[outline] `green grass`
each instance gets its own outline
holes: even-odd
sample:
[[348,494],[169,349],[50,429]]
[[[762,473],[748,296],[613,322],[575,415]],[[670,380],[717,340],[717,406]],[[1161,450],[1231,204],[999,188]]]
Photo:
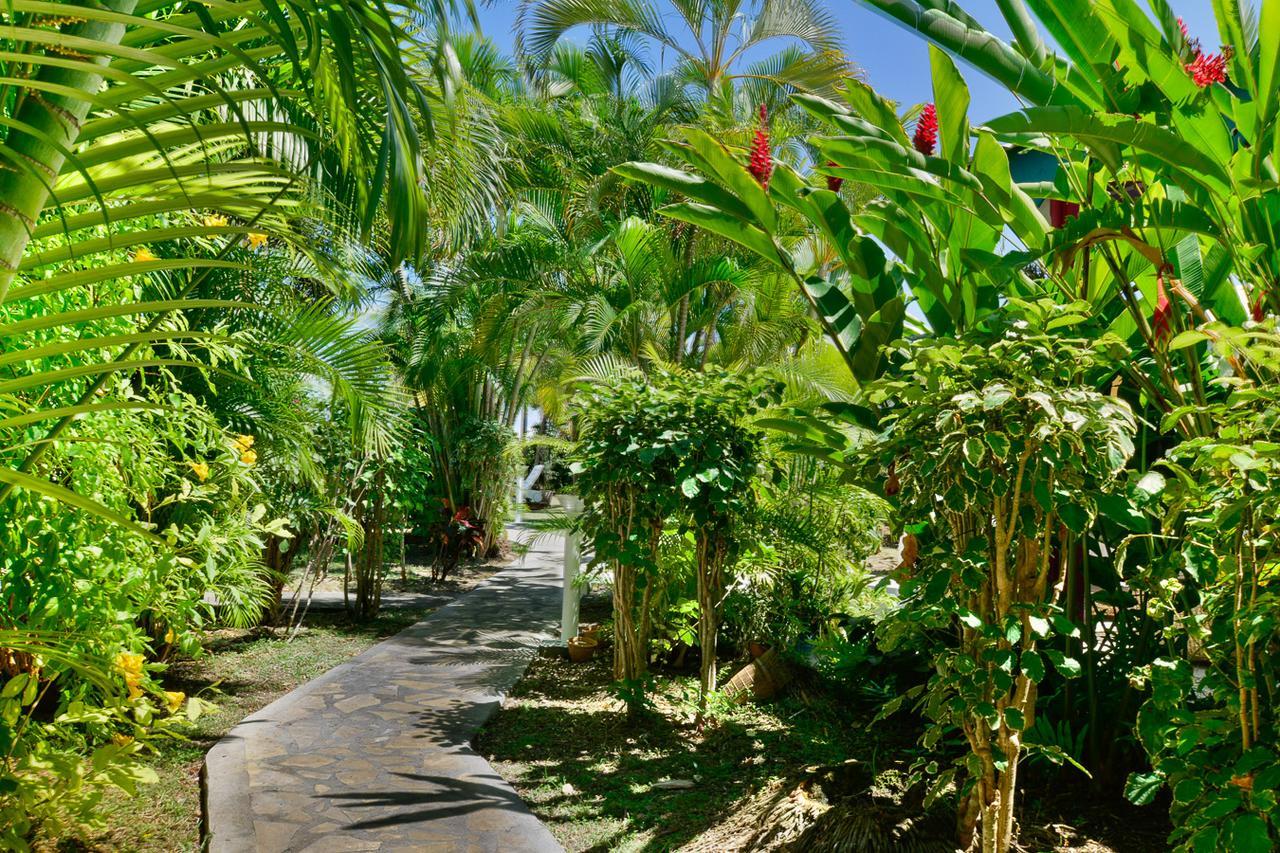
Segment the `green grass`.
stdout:
[[[906,790],[907,771],[918,754],[919,722],[906,713],[873,723],[875,708],[803,674],[777,700],[728,708],[700,731],[692,721],[698,679],[691,674],[658,671],[652,681],[653,710],[632,724],[611,691],[611,660],[607,649],[590,662],[576,665],[551,649],[536,660],[477,738],[476,747],[517,791],[568,851],[724,851],[753,849],[747,840],[762,828],[809,826],[836,835],[841,827],[863,827],[884,844],[890,831],[917,823],[914,839],[935,844],[910,849],[954,849],[954,803],[945,797],[925,814],[921,788]],[[1134,807],[1110,794],[1090,796],[1082,776],[1035,773],[1028,767],[1027,777],[1041,776],[1023,795],[1021,822],[1026,849],[1080,853],[1144,853],[1166,849],[1167,823],[1163,809]],[[786,803],[813,803],[816,796],[822,805],[797,824]],[[664,780],[691,780],[693,788],[663,791],[653,786]],[[609,606],[587,599],[583,611],[596,604],[592,619],[606,618]],[[723,662],[726,679],[742,662]]]
[[[502,709],[479,736],[477,747],[520,793],[568,850],[666,850],[675,848],[731,817],[742,802],[774,781],[793,778],[807,767],[840,763],[850,755],[873,755],[877,735],[850,723],[846,713],[828,697],[795,691],[774,702],[734,707],[700,731],[694,726],[691,703],[698,684],[693,676],[665,676],[654,681],[655,710],[630,724],[608,689],[611,676],[608,660],[599,657],[587,664],[572,664],[561,658],[538,658]],[[655,790],[653,783],[676,779],[695,782],[688,790]]]

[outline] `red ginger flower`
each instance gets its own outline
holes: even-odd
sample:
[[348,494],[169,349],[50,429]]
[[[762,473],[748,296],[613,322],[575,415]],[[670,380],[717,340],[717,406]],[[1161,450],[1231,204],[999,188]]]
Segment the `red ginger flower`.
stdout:
[[1254,322],[1261,322],[1265,316],[1265,300],[1263,294],[1259,294],[1251,307],[1251,316]]
[[1185,65],[1185,69],[1191,76],[1196,86],[1203,89],[1215,83],[1223,83],[1226,78],[1226,65],[1230,56],[1230,50],[1225,48],[1223,54],[1211,54],[1197,53],[1193,61]]
[[913,145],[922,154],[929,155],[933,153],[938,137],[938,125],[935,104],[929,103],[923,109],[917,122],[913,138]]
[[1172,305],[1165,288],[1164,277],[1165,270],[1161,269],[1157,274],[1157,295],[1156,304],[1151,323],[1153,338],[1153,342],[1158,346],[1163,345],[1170,336],[1171,328],[1170,322],[1172,313]]
[[763,189],[767,190],[769,181],[773,170],[773,164],[770,147],[770,142],[767,130],[767,111],[765,105],[761,104],[759,108],[760,127],[756,130],[753,139],[748,170],[756,179]]
[[[844,182],[843,178],[831,175],[826,177],[826,184],[828,189],[833,192],[839,192]],[[833,161],[827,161],[826,165],[829,167],[834,167],[838,165]]]

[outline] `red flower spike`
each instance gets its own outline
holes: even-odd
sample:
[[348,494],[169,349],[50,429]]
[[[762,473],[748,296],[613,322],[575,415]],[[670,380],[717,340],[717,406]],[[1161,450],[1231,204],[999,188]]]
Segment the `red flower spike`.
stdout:
[[1178,17],[1176,21],[1180,31],[1184,39],[1189,39],[1188,27],[1182,17]]
[[1166,292],[1164,280],[1164,270],[1157,272],[1157,295],[1156,304],[1151,323],[1153,338],[1153,342],[1158,346],[1162,346],[1170,336],[1171,326],[1172,305]]
[[1263,294],[1260,294],[1253,303],[1251,307],[1251,316],[1253,321],[1260,322],[1265,318],[1265,302]]
[[935,104],[929,103],[923,109],[917,122],[913,138],[913,145],[921,153],[927,155],[933,154],[938,136],[938,125]]
[[[826,185],[829,190],[833,192],[839,192],[844,182],[844,179],[836,176],[826,176]],[[837,165],[834,161],[827,161],[826,165],[829,167],[833,167]]]
[[1226,79],[1226,67],[1230,54],[1225,48],[1223,54],[1211,54],[1197,53],[1193,61],[1184,65],[1185,69],[1191,76],[1196,86],[1202,89],[1216,83],[1223,83]]
[[748,170],[762,187],[766,191],[773,169],[773,162],[770,147],[770,142],[767,130],[767,113],[765,105],[761,104],[759,108],[760,127],[756,130],[753,139]]

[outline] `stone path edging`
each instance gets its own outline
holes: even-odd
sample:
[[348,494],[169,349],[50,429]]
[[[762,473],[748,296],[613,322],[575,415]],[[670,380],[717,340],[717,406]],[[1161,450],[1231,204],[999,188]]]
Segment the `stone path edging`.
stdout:
[[546,536],[526,556],[411,627],[298,688],[242,721],[211,749],[205,760],[205,817],[209,853],[324,853],[328,851],[444,851],[464,853],[551,852],[563,849],[506,782],[470,747],[470,740],[526,669],[538,646],[556,635],[559,613],[562,539]]

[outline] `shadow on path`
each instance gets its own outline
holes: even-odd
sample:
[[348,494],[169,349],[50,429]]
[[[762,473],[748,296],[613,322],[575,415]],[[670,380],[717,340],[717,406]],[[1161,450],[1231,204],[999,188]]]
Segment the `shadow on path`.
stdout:
[[555,851],[562,849],[514,791],[470,746],[471,740],[555,629],[559,612],[562,541],[546,539],[519,561],[414,625],[245,719],[212,749],[206,759],[206,818],[211,853],[349,850],[407,851],[414,850]]

